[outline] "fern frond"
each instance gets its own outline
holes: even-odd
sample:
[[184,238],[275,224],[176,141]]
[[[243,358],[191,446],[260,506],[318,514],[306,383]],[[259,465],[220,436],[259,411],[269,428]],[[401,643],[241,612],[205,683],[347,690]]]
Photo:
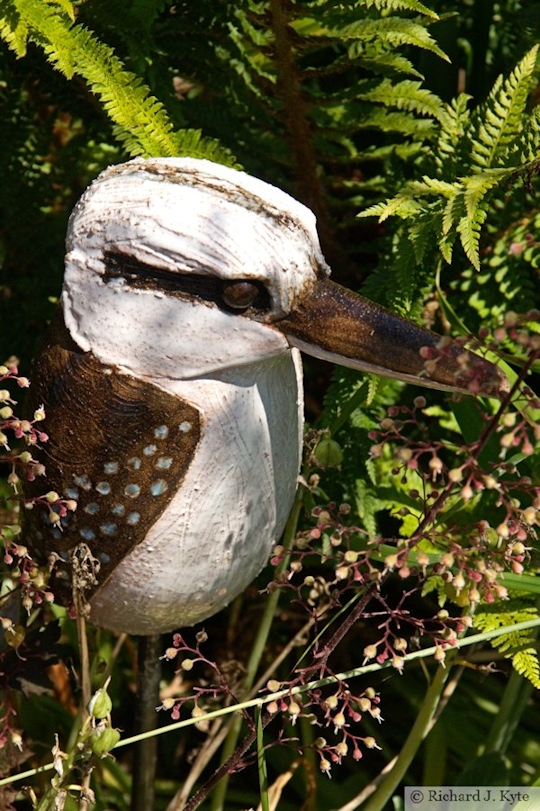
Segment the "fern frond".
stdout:
[[187,157],[199,158],[240,168],[238,163],[233,159],[231,154],[218,140],[203,136],[201,130],[189,129],[178,130],[173,133],[173,138],[175,145],[175,154]]
[[27,22],[7,0],[0,0],[0,36],[16,54],[20,58],[26,54],[29,31]]
[[432,10],[417,0],[361,0],[359,3],[367,8],[375,7],[378,11],[385,11],[389,12],[398,11],[409,11],[427,16],[434,20],[438,20],[439,16]]
[[409,227],[409,237],[414,249],[415,259],[417,263],[421,263],[424,259],[425,254],[428,249],[432,247],[433,237],[433,232],[440,232],[441,228],[441,218],[439,214],[432,217],[426,217],[420,218]]
[[421,181],[411,181],[407,187],[412,192],[419,195],[439,195],[448,198],[453,199],[459,189],[459,184],[455,182],[451,183],[424,175]]
[[438,245],[441,254],[446,263],[450,265],[452,261],[454,244],[456,240],[456,232],[449,232],[449,233],[439,238]]
[[355,504],[357,507],[358,513],[363,525],[372,537],[376,536],[377,532],[377,525],[376,514],[385,506],[378,495],[375,487],[369,486],[366,482],[361,479],[356,480]]
[[358,96],[363,100],[380,103],[388,107],[396,107],[401,110],[405,110],[430,117],[440,121],[444,113],[444,107],[439,97],[422,87],[420,82],[405,80],[395,84],[386,79],[382,81],[373,88]]
[[[471,157],[473,166],[482,169],[500,165],[507,161],[509,149],[515,140],[516,134],[520,129],[531,86],[531,80],[536,63],[539,45],[535,45],[525,56],[505,81],[499,76],[488,98],[472,124],[477,122],[477,131],[470,134],[473,139]],[[516,159],[520,163],[520,155]]]
[[440,119],[441,127],[437,146],[434,152],[434,161],[438,170],[444,178],[451,178],[455,177],[462,154],[468,146],[468,138],[467,131],[471,114],[468,104],[472,97],[462,92],[452,103],[446,106]]
[[442,223],[442,235],[446,237],[460,221],[464,214],[464,202],[462,190],[463,189],[459,188],[454,196],[449,197],[444,209]]
[[[540,230],[540,213],[533,212],[524,218],[520,209],[517,213],[518,219],[494,242],[492,250],[483,264],[484,280],[491,283],[480,283],[475,291],[471,290],[471,272],[464,271],[461,287],[467,297],[470,307],[477,313],[479,321],[485,325],[499,323],[505,311],[511,309],[517,312],[526,312],[537,298],[538,282],[538,268],[540,264],[540,247],[532,236]],[[516,347],[511,344],[504,348],[516,355]],[[512,246],[516,247],[517,251],[511,250]]]
[[412,218],[423,210],[422,206],[407,193],[398,194],[398,195],[386,202],[376,204],[359,213],[357,216],[360,218],[371,216],[377,216],[380,222],[382,222],[392,215],[396,215],[404,219]]
[[382,42],[391,44],[394,48],[402,46],[414,46],[434,53],[445,61],[450,61],[428,31],[423,25],[404,18],[396,17],[389,17],[375,20],[365,18],[348,24],[338,29],[331,30],[331,34],[345,40],[350,39],[363,41],[378,40]]
[[489,190],[500,183],[500,182],[508,177],[511,171],[503,169],[494,169],[477,173],[461,180],[464,187],[464,198],[467,214],[470,219],[474,219],[477,208]]
[[467,216],[462,217],[457,226],[457,230],[460,236],[462,245],[466,255],[469,260],[478,271],[480,267],[479,245],[481,232],[481,227],[487,216],[487,206],[478,206],[475,211],[474,218]]
[[[506,633],[494,639],[491,644],[511,660],[516,671],[528,679],[536,688],[540,688],[540,665],[535,644],[535,637],[532,630]],[[482,631],[495,630],[501,627],[514,625],[537,617],[539,612],[536,606],[527,604],[517,599],[512,599],[504,608],[499,604],[493,607],[485,605],[474,614],[473,619],[475,627]]]
[[313,116],[321,126],[327,126],[331,123],[339,124],[339,131],[352,133],[360,130],[375,129],[385,132],[397,132],[422,139],[428,139],[435,130],[435,126],[432,120],[416,118],[412,113],[405,111],[389,111],[379,106],[372,106],[362,103],[357,104],[351,103],[345,111],[342,104],[318,110]]
[[540,106],[536,105],[533,110],[521,133],[516,142],[516,152],[521,155],[523,160],[530,163],[538,159],[540,152]]
[[380,48],[374,49],[378,52],[373,54],[361,44],[354,43],[349,46],[348,59],[358,60],[362,66],[376,74],[400,73],[412,75],[420,79],[424,79],[422,75],[408,58],[398,53],[391,51],[382,53]]
[[72,21],[75,19],[75,15],[73,3],[71,0],[47,0],[48,3],[52,5],[58,5],[61,10],[65,12]]
[[[103,106],[116,126],[116,133],[129,154],[147,156],[167,156],[182,154],[205,158],[211,153],[212,159],[229,165],[234,163],[229,152],[217,145],[215,141],[206,142],[199,133],[174,133],[172,124],[162,103],[152,96],[140,78],[128,71],[110,48],[102,43],[81,25],[73,24],[68,15],[61,10],[38,0],[15,0],[17,11],[28,27],[28,37],[41,46],[51,63],[69,79],[76,73],[86,80],[94,93],[100,97]],[[2,34],[8,43],[14,47],[9,38],[9,20],[4,16]],[[178,153],[183,145],[188,151]]]

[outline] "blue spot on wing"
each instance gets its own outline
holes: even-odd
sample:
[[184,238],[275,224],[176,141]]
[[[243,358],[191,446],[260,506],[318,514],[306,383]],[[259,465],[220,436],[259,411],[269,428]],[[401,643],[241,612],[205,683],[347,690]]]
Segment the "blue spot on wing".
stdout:
[[162,479],[159,479],[151,484],[150,491],[153,496],[159,496],[164,494],[168,489],[168,485],[166,481]]

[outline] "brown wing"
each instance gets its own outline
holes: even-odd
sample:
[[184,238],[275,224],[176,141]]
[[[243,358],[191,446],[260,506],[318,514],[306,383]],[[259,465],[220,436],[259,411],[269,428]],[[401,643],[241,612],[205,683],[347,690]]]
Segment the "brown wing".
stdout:
[[36,359],[29,408],[44,404],[46,417],[42,427],[50,438],[34,456],[46,466],[46,474],[25,487],[25,496],[36,497],[54,489],[63,498],[77,500],[77,509],[61,519],[60,525],[51,523],[47,507],[37,506],[24,513],[23,527],[26,542],[37,556],[46,560],[53,551],[67,561],[73,549],[85,543],[101,564],[98,579],[101,586],[120,561],[144,539],[149,529],[163,512],[182,483],[200,438],[200,414],[194,406],[156,387],[102,363],[90,353],[82,352],[72,340],[60,315],[51,326],[48,342]]

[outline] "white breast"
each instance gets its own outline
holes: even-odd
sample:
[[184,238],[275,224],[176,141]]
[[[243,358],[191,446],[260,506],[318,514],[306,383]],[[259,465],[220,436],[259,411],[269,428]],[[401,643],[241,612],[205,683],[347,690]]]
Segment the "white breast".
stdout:
[[266,563],[273,544],[279,539],[292,506],[300,462],[302,414],[302,384],[300,356],[296,349],[271,359],[195,381],[152,381],[200,408],[204,430],[196,454],[178,493],[144,540],[117,568],[109,580],[92,600],[91,619],[98,625],[137,634],[164,632],[194,624],[217,612],[248,586]]

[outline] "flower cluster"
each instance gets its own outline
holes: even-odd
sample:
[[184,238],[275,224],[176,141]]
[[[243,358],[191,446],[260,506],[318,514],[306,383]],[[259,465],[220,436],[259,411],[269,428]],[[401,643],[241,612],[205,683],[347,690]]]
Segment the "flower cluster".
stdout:
[[[424,553],[416,551],[407,538],[392,541],[400,553],[384,554],[389,539],[367,540],[367,534],[356,526],[346,526],[341,522],[349,512],[349,505],[331,503],[325,508],[315,508],[312,512],[317,526],[298,535],[289,568],[281,575],[280,586],[296,592],[297,602],[307,611],[317,624],[345,602],[348,592],[371,588],[370,598],[355,620],[377,620],[377,640],[364,647],[364,663],[373,659],[381,664],[389,660],[398,671],[402,672],[405,654],[410,646],[409,639],[413,638],[416,644],[421,637],[426,637],[442,651],[455,643],[457,635],[469,627],[469,617],[455,616],[444,610],[437,611],[431,616],[418,617],[408,607],[410,599],[421,589],[427,578],[442,574],[452,563],[451,556],[433,561]],[[380,588],[387,574],[396,571],[403,579],[410,578],[412,583],[409,589],[399,591],[393,605]],[[317,641],[314,646],[316,664],[309,671],[320,670],[320,661],[326,663],[335,645],[331,638],[323,643]],[[328,565],[317,576],[304,572],[304,566],[312,564],[317,555]],[[279,564],[285,553],[283,547],[275,547],[272,563]],[[414,564],[407,564],[407,556],[414,557]],[[499,588],[499,584],[492,582],[491,589]]]
[[[21,595],[21,604],[28,614],[36,607],[46,603],[53,603],[54,595],[48,588],[48,574],[35,563],[24,545],[8,540],[2,536],[4,543],[4,563],[9,566],[9,578],[20,587]],[[0,622],[5,631],[13,626],[12,620],[8,618],[0,618]]]
[[[17,403],[8,389],[2,388],[0,392],[0,445],[7,451],[7,455],[3,457],[3,461],[11,461],[12,469],[8,477],[8,483],[16,490],[22,474],[27,480],[32,481],[39,475],[43,475],[45,471],[43,465],[34,460],[30,451],[26,450],[18,451],[12,451],[9,442],[9,434],[12,434],[15,440],[23,440],[27,446],[34,446],[41,442],[46,442],[48,438],[47,434],[40,429],[39,425],[45,418],[44,410],[40,408],[36,409],[32,420],[19,418],[14,412],[13,408]],[[14,382],[21,388],[26,388],[31,384],[27,378],[19,375],[16,358],[10,358],[0,368],[0,384],[10,381]]]
[[24,501],[26,510],[34,509],[37,505],[46,509],[48,513],[48,519],[52,525],[57,526],[61,531],[63,528],[61,519],[66,516],[68,512],[76,510],[77,506],[76,500],[67,498],[63,498],[55,491],[48,491],[47,493]]
[[[309,670],[299,670],[291,681],[281,682],[272,678],[267,683],[262,695],[268,718],[281,714],[284,722],[294,727],[299,717],[307,717],[311,725],[324,728],[326,737],[318,736],[311,746],[319,754],[321,771],[329,774],[332,764],[340,764],[349,753],[358,761],[363,755],[363,750],[379,748],[373,736],[360,734],[353,730],[353,725],[359,724],[366,713],[378,722],[382,721],[379,696],[371,686],[355,696],[344,682],[337,682],[331,695],[323,688],[305,689]],[[173,634],[173,642],[161,658],[170,661],[181,658],[180,665],[176,673],[183,681],[197,665],[203,665],[205,677],[210,671],[216,675],[216,683],[212,684],[201,680],[198,687],[191,685],[186,695],[165,697],[157,709],[169,711],[173,720],[179,720],[183,707],[188,704],[191,717],[196,718],[215,708],[217,700],[223,703],[224,699],[234,699],[234,689],[228,676],[202,652],[201,647],[207,639],[206,632],[202,631],[196,635],[195,646],[190,645],[180,633]],[[305,748],[295,736],[279,734],[276,740],[280,745],[286,744],[296,749]],[[245,722],[253,729],[253,719],[245,712]],[[196,725],[202,731],[208,731],[208,726]],[[244,757],[237,766],[245,765],[247,761]],[[301,686],[301,694],[296,688]],[[265,698],[266,690],[270,694]]]
[[[398,572],[402,578],[408,577],[415,566],[425,574],[439,575],[448,586],[448,595],[460,598],[458,604],[477,603],[481,598],[490,602],[506,597],[506,588],[499,582],[501,573],[508,571],[518,574],[523,572],[540,519],[540,490],[528,475],[519,475],[518,462],[532,454],[534,444],[540,437],[537,428],[518,412],[506,412],[486,420],[484,434],[472,444],[451,448],[451,457],[461,459],[459,464],[447,462],[448,444],[430,437],[418,414],[425,406],[425,398],[417,397],[412,409],[406,406],[392,407],[381,423],[381,431],[370,431],[370,438],[377,441],[371,448],[373,458],[381,457],[390,447],[395,456],[394,476],[401,477],[401,484],[409,484],[411,471],[418,475],[419,487],[408,488],[407,495],[414,508],[401,508],[400,516],[413,515],[417,517],[417,530],[407,539],[400,539],[395,546],[395,551],[385,557],[385,570]],[[482,504],[491,517],[474,521],[465,534],[463,525],[446,520],[441,531],[440,519],[460,509],[475,516]],[[491,456],[481,461],[489,440]],[[507,459],[510,446],[515,454]]]
[[[273,715],[281,712],[284,716],[294,726],[299,717],[306,717],[312,725],[324,728],[326,735],[332,735],[336,740],[332,741],[321,735],[313,741],[312,748],[319,754],[319,764],[321,771],[329,776],[333,764],[341,764],[342,760],[351,753],[355,761],[363,758],[363,749],[379,748],[373,736],[360,734],[352,729],[353,725],[359,724],[366,713],[373,719],[380,723],[382,719],[380,707],[380,697],[372,687],[368,687],[361,693],[357,695],[352,694],[345,683],[336,684],[332,693],[326,696],[320,689],[308,690],[301,695],[292,691],[292,684],[303,681],[298,679],[285,685],[272,678],[266,685],[271,694],[287,688],[291,693],[272,700],[267,704],[267,711]],[[289,744],[298,745],[296,739],[288,739]],[[318,708],[320,713],[316,714]]]
[[[0,446],[4,451],[1,461],[11,466],[6,480],[14,492],[14,496],[6,500],[4,512],[5,518],[0,527],[0,542],[3,553],[5,572],[2,595],[0,602],[0,622],[4,642],[6,646],[5,657],[9,657],[12,650],[18,653],[27,639],[28,629],[13,608],[21,605],[29,617],[36,607],[53,602],[53,594],[48,587],[48,573],[39,567],[32,558],[26,546],[19,541],[20,529],[17,522],[20,497],[19,491],[22,480],[32,481],[45,473],[44,466],[33,458],[31,448],[49,439],[40,426],[45,417],[43,408],[36,409],[31,420],[19,418],[15,411],[17,401],[6,386],[15,385],[24,390],[30,385],[28,379],[19,374],[17,358],[12,357],[0,366]],[[1,709],[0,749],[11,746],[12,754],[7,756],[14,763],[21,759],[24,747],[21,735],[15,725],[17,697],[8,688],[8,679],[5,673],[4,699]],[[48,494],[39,501],[52,507],[55,500]],[[16,591],[20,592],[15,603],[14,596]]]
[[[46,472],[44,466],[33,458],[30,450],[11,449],[9,435],[13,436],[16,444],[23,442],[28,448],[47,441],[48,435],[38,427],[45,418],[44,408],[36,408],[32,420],[20,419],[13,410],[17,403],[6,388],[0,390],[0,444],[6,449],[1,461],[10,463],[11,467],[7,480],[17,495],[12,501],[14,520],[20,498],[18,494],[21,478],[31,481]],[[10,580],[20,588],[22,606],[29,614],[35,606],[54,601],[53,595],[47,586],[48,575],[32,559],[25,545],[18,542],[19,527],[14,524],[0,527],[0,540],[4,549],[3,560],[8,569]],[[48,509],[52,522],[57,522],[68,509],[74,509],[76,505],[62,499],[52,491],[38,498],[23,501],[26,508],[31,509],[37,502]],[[17,358],[10,358],[0,368],[0,384],[15,382],[19,388],[27,388],[30,384],[28,379],[19,375]],[[2,618],[2,622],[8,643],[11,639],[16,647],[19,634],[13,634],[14,624],[10,618]]]
[[182,709],[186,704],[192,704],[191,716],[195,717],[203,715],[212,709],[217,701],[227,696],[234,699],[234,694],[231,681],[215,662],[211,660],[202,652],[201,647],[207,640],[207,633],[203,629],[196,634],[194,646],[190,645],[180,633],[174,633],[172,646],[168,647],[161,658],[170,661],[175,660],[182,656],[179,667],[175,674],[183,682],[187,674],[191,672],[196,665],[201,665],[204,669],[204,676],[213,673],[217,683],[208,684],[206,680],[198,686],[193,687],[193,693],[187,693],[181,696],[171,695],[164,698],[161,704],[155,709],[170,711],[173,720],[179,720]]

